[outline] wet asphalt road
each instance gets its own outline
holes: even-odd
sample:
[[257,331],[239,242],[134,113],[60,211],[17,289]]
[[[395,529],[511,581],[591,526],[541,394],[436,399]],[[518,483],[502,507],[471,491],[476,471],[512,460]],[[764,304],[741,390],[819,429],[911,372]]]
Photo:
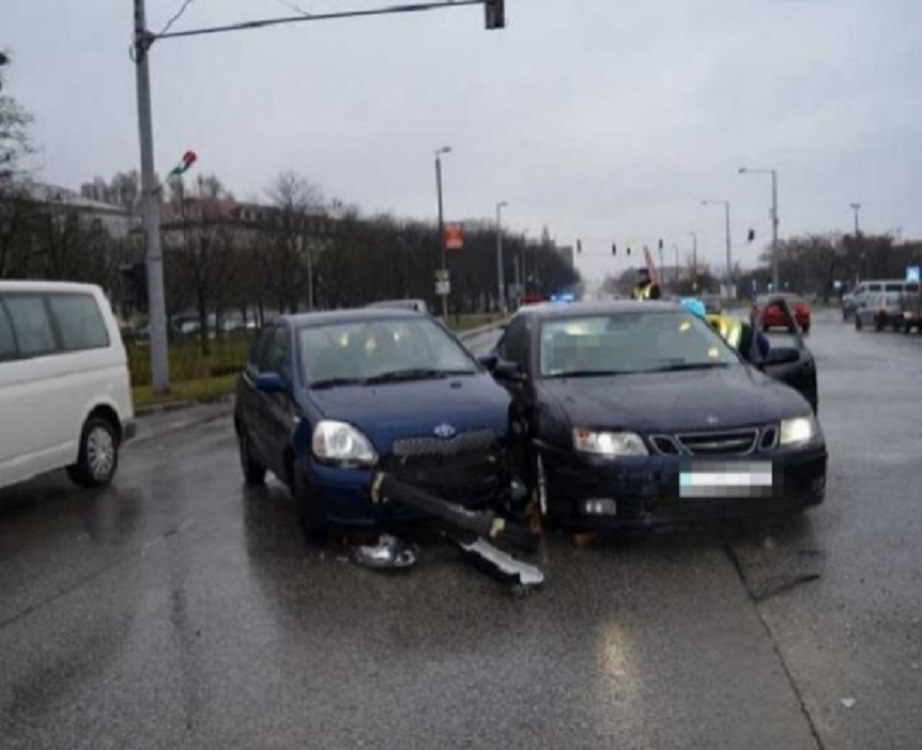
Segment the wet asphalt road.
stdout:
[[0,748],[44,748],[495,748],[922,748],[922,424],[922,337],[856,332],[829,313],[819,315],[810,342],[819,363],[822,420],[831,452],[828,501],[799,520],[622,538],[584,549],[561,537],[549,538],[542,553],[549,580],[542,591],[520,597],[458,562],[450,548],[426,548],[422,565],[404,575],[383,575],[351,566],[340,554],[305,545],[298,530],[294,503],[279,485],[244,493],[228,418],[139,442],[126,452],[115,488],[77,493],[59,476],[0,493]]

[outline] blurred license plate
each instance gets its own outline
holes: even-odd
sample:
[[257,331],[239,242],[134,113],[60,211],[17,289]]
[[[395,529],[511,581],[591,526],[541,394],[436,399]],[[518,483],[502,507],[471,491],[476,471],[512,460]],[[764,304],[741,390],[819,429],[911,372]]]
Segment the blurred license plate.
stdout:
[[773,486],[773,471],[771,462],[717,462],[704,463],[683,467],[680,476],[680,497],[685,498],[756,497],[771,497]]

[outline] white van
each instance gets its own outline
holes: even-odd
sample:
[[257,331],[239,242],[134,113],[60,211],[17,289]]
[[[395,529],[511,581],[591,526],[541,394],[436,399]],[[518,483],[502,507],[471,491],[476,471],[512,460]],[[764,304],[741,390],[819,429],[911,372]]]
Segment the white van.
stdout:
[[116,473],[120,445],[134,435],[133,408],[126,352],[109,302],[99,287],[72,283],[0,281],[0,488],[64,467],[72,480],[83,487],[108,484]]

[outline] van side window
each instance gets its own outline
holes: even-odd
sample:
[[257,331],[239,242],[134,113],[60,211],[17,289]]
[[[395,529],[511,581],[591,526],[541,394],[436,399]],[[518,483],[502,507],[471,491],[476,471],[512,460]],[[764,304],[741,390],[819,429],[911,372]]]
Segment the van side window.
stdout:
[[103,348],[107,348],[110,344],[108,332],[94,297],[86,294],[50,294],[47,298],[56,325],[61,336],[61,343],[63,351],[76,351]]
[[17,351],[16,342],[11,322],[1,299],[0,301],[0,362],[11,360],[17,358]]
[[56,346],[52,327],[42,295],[14,294],[6,297],[4,303],[9,314],[18,344],[19,357],[39,356],[55,352]]

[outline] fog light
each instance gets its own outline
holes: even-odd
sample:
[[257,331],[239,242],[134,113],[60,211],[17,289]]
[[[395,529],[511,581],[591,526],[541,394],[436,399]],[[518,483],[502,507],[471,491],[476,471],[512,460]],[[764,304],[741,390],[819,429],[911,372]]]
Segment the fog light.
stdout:
[[592,499],[584,502],[583,508],[586,515],[616,515],[617,509],[615,500],[611,499]]

